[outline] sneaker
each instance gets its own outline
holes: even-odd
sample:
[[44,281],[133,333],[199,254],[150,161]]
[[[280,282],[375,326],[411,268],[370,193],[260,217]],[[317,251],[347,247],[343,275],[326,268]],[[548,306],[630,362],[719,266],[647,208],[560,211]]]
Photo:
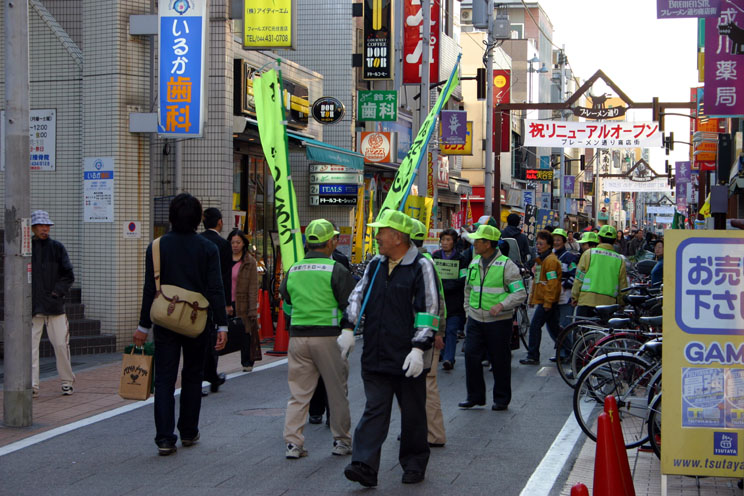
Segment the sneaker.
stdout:
[[448,371],[453,369],[453,364],[451,361],[447,360],[446,360],[442,362],[442,369]]
[[341,456],[350,455],[352,452],[352,447],[342,441],[334,440],[333,445],[332,451],[332,455]]
[[285,455],[287,459],[298,459],[307,456],[308,452],[303,447],[290,443],[286,444],[286,450]]
[[169,442],[165,442],[158,445],[158,452],[159,456],[168,456],[172,454],[177,452],[177,448],[175,443]]
[[40,394],[40,393],[39,389],[33,389],[32,392],[32,398],[38,398]]
[[527,357],[519,360],[519,363],[525,365],[539,365],[540,363],[539,359],[536,359]]
[[253,370],[253,366],[243,366],[242,368],[243,372],[251,372]]
[[68,384],[64,384],[61,389],[63,395],[72,395],[74,391],[73,388],[73,386]]
[[200,433],[197,433],[195,437],[188,439],[181,438],[181,442],[183,447],[190,447],[197,443],[199,441],[200,437]]

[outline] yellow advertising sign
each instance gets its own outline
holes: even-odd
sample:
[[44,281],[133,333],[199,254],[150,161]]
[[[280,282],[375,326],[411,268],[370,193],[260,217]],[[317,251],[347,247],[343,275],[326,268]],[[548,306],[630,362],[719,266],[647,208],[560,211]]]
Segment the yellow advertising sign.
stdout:
[[661,463],[662,473],[697,476],[742,477],[744,468],[744,232],[729,231],[667,230],[665,234],[664,269],[664,329],[662,399],[662,417],[663,445]]
[[473,155],[473,121],[467,121],[466,124],[467,133],[466,138],[466,143],[461,145],[447,144],[442,143],[441,138],[441,127],[439,128],[440,148],[440,153],[444,155]]
[[295,0],[253,0],[244,2],[243,29],[243,48],[250,49],[291,48],[294,43],[294,32],[293,27],[295,19]]
[[422,222],[425,226],[429,226],[433,204],[433,199],[429,197],[424,197],[409,195],[406,201],[403,211],[405,214]]

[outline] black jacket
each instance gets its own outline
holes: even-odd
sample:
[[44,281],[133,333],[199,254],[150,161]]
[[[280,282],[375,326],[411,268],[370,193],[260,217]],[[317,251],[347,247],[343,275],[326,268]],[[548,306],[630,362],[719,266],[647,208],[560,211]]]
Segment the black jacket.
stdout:
[[220,270],[222,281],[225,301],[228,304],[233,301],[231,292],[232,284],[232,277],[231,273],[232,265],[232,252],[230,243],[215,231],[207,229],[200,234],[218,246],[219,253]]
[[521,232],[520,228],[516,226],[507,226],[501,233],[501,238],[512,238],[516,240],[519,248],[522,265],[526,265],[530,251],[527,236]]
[[63,244],[50,238],[43,240],[34,237],[32,241],[32,315],[40,314],[49,315],[60,315],[64,313],[64,298],[67,294],[74,281],[74,275],[72,266],[65,248]]
[[426,351],[430,349],[437,329],[426,327],[414,328],[416,313],[439,314],[439,296],[435,270],[432,262],[421,255],[412,243],[409,250],[389,276],[388,273],[388,258],[378,255],[368,264],[363,277],[357,284],[349,299],[346,316],[349,321],[355,324],[361,316],[361,307],[371,283],[370,293],[364,312],[365,317],[363,334],[362,371],[366,372],[397,375],[402,375],[406,372],[402,368],[405,358],[414,346]]
[[337,249],[334,249],[332,256],[333,260],[341,264],[349,271],[351,270],[349,260],[347,256]]
[[[161,284],[175,285],[187,290],[196,291],[205,296],[209,303],[209,317],[206,329],[210,328],[211,322],[218,326],[228,326],[217,246],[205,237],[192,233],[169,232],[162,237],[160,243],[160,264]],[[152,242],[146,250],[145,276],[139,326],[145,329],[151,329],[150,310],[156,291],[152,253]]]
[[[464,315],[464,297],[465,275],[456,279],[442,279],[443,288],[444,292],[447,312],[447,316],[454,315]],[[455,249],[453,255],[449,260],[458,260],[460,271],[467,268],[469,264],[468,258]],[[445,259],[442,249],[436,251],[431,255],[435,259]]]

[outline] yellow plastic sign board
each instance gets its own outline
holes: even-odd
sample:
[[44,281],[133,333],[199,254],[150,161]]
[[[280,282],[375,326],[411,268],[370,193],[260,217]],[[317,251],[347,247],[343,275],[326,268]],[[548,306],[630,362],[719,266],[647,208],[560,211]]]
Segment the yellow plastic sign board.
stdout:
[[664,270],[662,418],[663,444],[661,464],[661,473],[696,476],[743,477],[744,470],[744,231],[666,230],[665,235]]

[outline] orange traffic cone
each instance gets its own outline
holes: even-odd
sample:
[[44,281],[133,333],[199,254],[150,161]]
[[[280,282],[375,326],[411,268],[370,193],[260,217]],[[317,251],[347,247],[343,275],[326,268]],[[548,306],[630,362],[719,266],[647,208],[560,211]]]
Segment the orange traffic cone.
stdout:
[[278,314],[277,324],[273,350],[266,352],[267,355],[276,356],[282,356],[287,354],[289,338],[287,329],[286,328],[285,317],[283,309],[283,302],[281,302]]
[[587,486],[582,483],[578,483],[571,487],[571,489],[570,496],[590,496],[589,493]]
[[260,339],[264,340],[272,338],[274,333],[273,321],[271,315],[270,301],[268,291],[264,290],[260,290],[260,305],[259,309],[260,313],[260,322],[261,326],[260,333]]
[[606,412],[599,415],[597,437],[593,491],[593,496],[627,496],[628,493],[625,487],[623,477],[619,465],[612,427],[610,417]]
[[617,451],[618,463],[623,479],[625,489],[628,496],[635,496],[634,486],[628,458],[623,436],[616,398],[611,395],[605,397],[604,406],[604,412],[608,414],[610,418],[610,422],[612,426],[613,436]]

